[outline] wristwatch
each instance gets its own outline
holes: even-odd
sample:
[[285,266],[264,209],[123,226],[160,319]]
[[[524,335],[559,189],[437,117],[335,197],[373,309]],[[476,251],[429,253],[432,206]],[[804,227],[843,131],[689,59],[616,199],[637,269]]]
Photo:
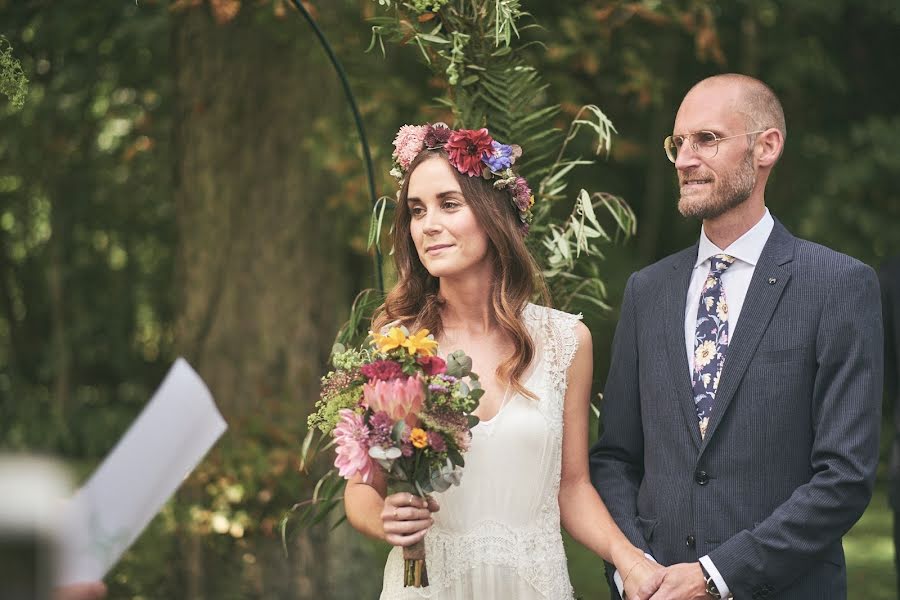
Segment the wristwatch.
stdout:
[[705,590],[708,595],[716,600],[721,600],[722,596],[720,591],[719,591],[715,582],[712,577],[707,571],[705,567],[701,564],[701,568],[702,572],[705,582]]

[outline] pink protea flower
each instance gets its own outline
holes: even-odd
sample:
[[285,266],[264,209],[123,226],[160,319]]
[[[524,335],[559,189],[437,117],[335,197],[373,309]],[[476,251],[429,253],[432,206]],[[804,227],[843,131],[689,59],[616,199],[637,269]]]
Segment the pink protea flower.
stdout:
[[408,169],[411,163],[424,147],[424,140],[429,128],[427,125],[405,125],[400,128],[393,142],[395,149],[392,155],[393,157],[404,171]]
[[472,176],[481,176],[484,166],[483,160],[493,152],[492,139],[486,128],[482,128],[478,130],[456,130],[450,136],[445,147],[448,153],[450,161],[460,172]]
[[416,424],[418,414],[423,405],[425,394],[423,381],[417,377],[410,377],[405,379],[394,379],[386,381],[378,380],[364,384],[363,389],[364,402],[373,411],[385,411],[394,421],[405,420],[410,427]]
[[372,480],[374,463],[368,453],[369,447],[368,439],[370,431],[364,421],[362,416],[349,409],[343,409],[339,411],[340,419],[333,432],[336,444],[336,455],[334,466],[338,468],[340,476],[348,479],[355,475],[360,474],[364,482],[368,483]]

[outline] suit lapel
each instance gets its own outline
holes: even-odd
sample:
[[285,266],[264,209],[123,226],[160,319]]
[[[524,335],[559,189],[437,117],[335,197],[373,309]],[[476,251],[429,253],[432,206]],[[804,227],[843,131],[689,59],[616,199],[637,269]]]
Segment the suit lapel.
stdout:
[[700,449],[701,441],[690,376],[690,369],[687,359],[685,337],[685,314],[687,294],[693,269],[697,257],[698,243],[693,248],[685,250],[673,263],[673,268],[666,289],[665,319],[666,327],[665,333],[671,377],[677,401],[680,405],[696,448]]
[[731,338],[721,377],[720,385],[714,401],[709,427],[701,448],[701,453],[709,443],[733,398],[777,306],[792,272],[784,266],[793,260],[795,239],[777,220],[754,271],[744,302],[737,326]]

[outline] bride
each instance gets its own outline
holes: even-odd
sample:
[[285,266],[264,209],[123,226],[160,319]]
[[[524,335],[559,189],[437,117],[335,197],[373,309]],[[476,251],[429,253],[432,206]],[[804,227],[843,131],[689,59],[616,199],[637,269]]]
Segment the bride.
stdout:
[[[539,271],[524,242],[533,198],[526,182],[511,170],[522,150],[493,141],[486,129],[453,131],[440,124],[402,127],[395,142],[395,174],[403,179],[394,224],[393,253],[399,279],[380,309],[372,329],[397,321],[412,329],[424,327],[433,332],[443,353],[462,348],[469,356],[485,390],[476,414],[482,421],[474,428],[461,483],[425,501],[408,493],[388,494],[383,477],[367,485],[358,478],[349,481],[343,498],[348,520],[358,531],[394,545],[385,567],[382,599],[430,598],[451,599],[569,599],[573,597],[559,523],[577,540],[614,565],[624,577],[627,598],[648,598],[659,584],[661,567],[649,560],[621,534],[588,478],[588,416],[592,369],[591,335],[578,316],[529,303],[535,292],[548,297]],[[429,587],[402,588],[402,547],[425,540]]]

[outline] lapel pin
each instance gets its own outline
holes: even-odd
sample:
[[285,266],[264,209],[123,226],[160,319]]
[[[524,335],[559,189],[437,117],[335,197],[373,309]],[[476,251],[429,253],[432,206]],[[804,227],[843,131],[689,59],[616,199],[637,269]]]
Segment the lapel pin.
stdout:
[[768,278],[768,284],[773,285],[776,283],[777,283],[777,279],[775,277],[772,277]]

